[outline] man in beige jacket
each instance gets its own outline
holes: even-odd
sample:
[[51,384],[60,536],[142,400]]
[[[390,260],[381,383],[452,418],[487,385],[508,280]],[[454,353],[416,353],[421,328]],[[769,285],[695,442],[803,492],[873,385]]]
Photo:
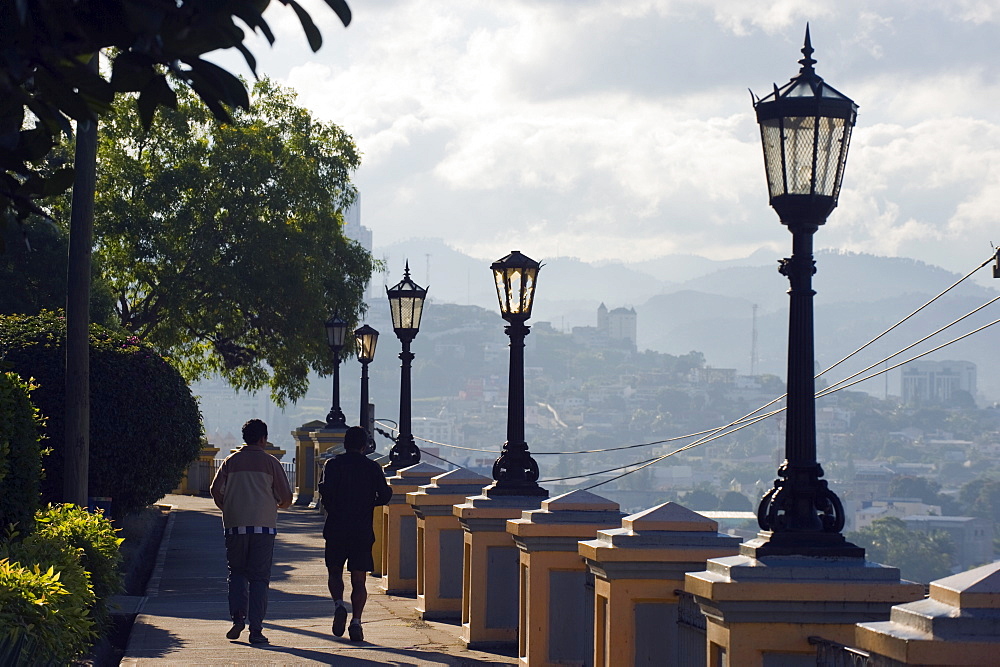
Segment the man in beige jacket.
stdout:
[[252,419],[243,424],[242,433],[245,444],[222,463],[211,485],[211,493],[216,504],[222,510],[229,575],[229,608],[233,625],[225,637],[237,640],[248,623],[250,644],[265,644],[269,642],[262,632],[262,625],[266,610],[277,518],[277,509],[291,506],[292,493],[281,463],[265,450],[268,432],[266,424],[258,419]]

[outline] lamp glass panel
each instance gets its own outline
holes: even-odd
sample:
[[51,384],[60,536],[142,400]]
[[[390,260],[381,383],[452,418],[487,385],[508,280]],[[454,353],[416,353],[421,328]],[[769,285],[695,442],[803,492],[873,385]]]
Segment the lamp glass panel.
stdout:
[[524,311],[524,305],[523,301],[524,293],[524,271],[520,268],[509,269],[509,278],[508,282],[510,291],[509,295],[510,311],[511,314],[522,314]]
[[359,359],[364,362],[369,362],[373,360],[375,355],[375,350],[377,343],[378,335],[374,333],[367,333],[360,336],[360,350]]
[[414,297],[411,299],[410,314],[411,319],[410,322],[410,327],[414,329],[419,329],[422,313],[422,307],[424,302],[424,298]]
[[766,177],[768,184],[769,196],[774,197],[785,193],[783,161],[782,156],[782,136],[779,118],[761,122],[761,133],[764,152]]
[[505,280],[506,278],[506,272],[502,269],[496,269],[494,272],[495,283],[499,302],[500,309],[502,314],[507,314],[510,312],[509,307],[509,299],[508,292]]
[[391,313],[391,318],[395,329],[403,328],[401,312],[401,298],[389,298]]
[[339,321],[327,323],[328,344],[333,347],[343,348],[346,337],[347,327],[347,322]]
[[535,287],[535,281],[537,273],[537,269],[527,268],[522,271],[522,288],[521,292],[522,310],[522,314],[530,315],[533,303],[533,295]]

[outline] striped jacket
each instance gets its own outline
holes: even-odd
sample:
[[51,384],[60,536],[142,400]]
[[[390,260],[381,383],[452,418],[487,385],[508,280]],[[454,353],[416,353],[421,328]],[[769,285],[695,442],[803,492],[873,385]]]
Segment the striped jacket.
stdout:
[[220,467],[211,485],[211,493],[217,505],[222,509],[224,529],[227,534],[240,533],[276,533],[277,507],[287,507],[292,501],[292,493],[284,471],[279,461],[260,446],[244,444],[241,448],[226,458]]

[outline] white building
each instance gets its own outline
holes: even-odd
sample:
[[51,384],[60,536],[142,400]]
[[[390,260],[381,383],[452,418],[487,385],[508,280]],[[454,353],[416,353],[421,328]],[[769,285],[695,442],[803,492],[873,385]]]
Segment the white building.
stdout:
[[963,390],[975,397],[976,391],[976,364],[965,361],[939,361],[917,360],[902,366],[901,375],[902,399],[905,404],[948,402],[957,390]]

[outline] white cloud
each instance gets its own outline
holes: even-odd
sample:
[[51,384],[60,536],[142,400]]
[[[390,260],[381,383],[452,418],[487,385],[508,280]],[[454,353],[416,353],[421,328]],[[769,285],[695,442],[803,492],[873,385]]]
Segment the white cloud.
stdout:
[[306,5],[323,32],[325,45],[317,55],[307,51],[295,14],[280,6],[267,13],[278,40],[275,50],[253,47],[262,68],[298,89],[301,103],[352,132],[364,156],[357,180],[362,192],[364,223],[374,229],[377,244],[389,244],[418,234],[442,237],[461,249],[486,257],[528,241],[550,257],[557,252],[587,259],[640,259],[677,251],[731,257],[787,240],[767,204],[758,136],[746,87],[761,93],[796,73],[804,24],[810,20],[818,73],[861,105],[840,206],[817,236],[817,247],[909,255],[928,262],[946,264],[980,256],[1000,200],[1000,83],[989,66],[1000,13],[993,2],[955,2],[779,0],[765,5],[737,0],[548,1],[418,0],[354,3],[355,21],[345,31],[321,0],[307,0]]

